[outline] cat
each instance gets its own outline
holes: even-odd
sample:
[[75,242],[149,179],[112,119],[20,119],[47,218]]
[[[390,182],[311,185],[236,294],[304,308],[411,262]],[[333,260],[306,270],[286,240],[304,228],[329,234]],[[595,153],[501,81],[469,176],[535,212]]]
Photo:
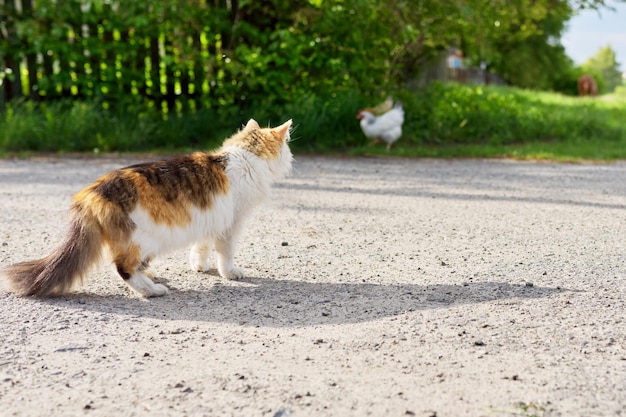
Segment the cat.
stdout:
[[235,247],[245,219],[254,207],[268,197],[272,182],[290,173],[293,157],[289,148],[291,120],[275,128],[262,128],[252,118],[242,129],[224,141],[222,147],[213,152],[197,152],[160,161],[137,164],[116,170],[104,175],[75,195],[73,199],[70,227],[62,244],[48,256],[42,259],[18,263],[4,268],[0,273],[9,284],[9,290],[21,296],[53,296],[68,292],[76,282],[81,280],[100,259],[107,248],[118,273],[129,286],[144,297],[162,296],[169,292],[167,287],[152,280],[149,264],[154,257],[169,251],[191,245],[190,264],[193,270],[206,272],[209,268],[209,255],[214,247],[217,257],[217,270],[224,279],[237,279],[245,277],[245,272],[234,264]]

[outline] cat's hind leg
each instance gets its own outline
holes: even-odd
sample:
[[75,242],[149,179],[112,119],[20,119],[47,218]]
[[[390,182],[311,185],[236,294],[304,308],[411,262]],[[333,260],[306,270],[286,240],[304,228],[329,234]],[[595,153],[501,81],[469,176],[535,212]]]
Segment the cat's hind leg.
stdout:
[[190,256],[189,260],[191,269],[195,271],[202,272],[207,272],[210,268],[209,256],[213,246],[211,240],[207,239],[202,241],[196,242],[192,247],[190,251]]
[[149,297],[162,296],[168,293],[168,289],[164,285],[156,283],[150,279],[147,272],[149,259],[142,261],[138,255],[139,251],[138,247],[134,247],[122,255],[118,254],[115,258],[115,263],[118,273],[126,283],[134,290],[145,297]]

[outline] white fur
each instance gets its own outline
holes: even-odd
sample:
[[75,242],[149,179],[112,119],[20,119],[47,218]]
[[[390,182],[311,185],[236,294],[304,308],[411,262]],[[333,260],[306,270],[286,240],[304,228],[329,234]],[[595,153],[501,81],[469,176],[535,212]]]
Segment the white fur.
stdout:
[[212,251],[213,247],[213,241],[208,239],[203,241],[199,241],[193,244],[190,253],[189,261],[191,269],[195,271],[202,272],[207,272],[210,268],[209,256]]
[[[226,173],[229,183],[229,190],[227,194],[213,196],[213,206],[208,210],[203,211],[195,207],[191,208],[192,221],[184,227],[170,227],[154,223],[145,208],[139,206],[129,215],[136,225],[132,239],[140,247],[142,259],[150,259],[161,254],[193,244],[190,254],[190,262],[192,270],[205,271],[209,269],[209,254],[214,246],[217,257],[217,269],[221,276],[228,279],[237,279],[245,277],[245,272],[234,264],[235,247],[243,226],[244,221],[254,207],[269,197],[271,183],[287,174],[291,170],[292,155],[287,144],[288,136],[278,158],[271,160],[265,160],[239,147],[231,146],[224,149],[228,155]],[[167,293],[167,288],[160,284],[156,284],[143,272],[138,271],[126,281],[132,288],[144,296],[160,296]]]
[[161,296],[167,294],[169,290],[165,286],[161,284],[155,283],[146,275],[142,273],[138,272],[131,276],[126,282],[136,291],[145,297]]

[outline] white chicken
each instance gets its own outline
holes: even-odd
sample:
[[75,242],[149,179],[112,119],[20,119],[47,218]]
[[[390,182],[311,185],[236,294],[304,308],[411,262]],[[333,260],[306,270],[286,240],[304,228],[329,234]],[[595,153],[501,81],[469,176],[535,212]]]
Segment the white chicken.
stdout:
[[382,141],[386,143],[387,152],[389,151],[393,143],[401,137],[402,133],[402,127],[404,120],[404,111],[401,103],[397,102],[392,109],[379,116],[374,115],[371,111],[361,110],[357,113],[357,118],[360,119],[360,126],[365,136],[371,139],[375,142]]

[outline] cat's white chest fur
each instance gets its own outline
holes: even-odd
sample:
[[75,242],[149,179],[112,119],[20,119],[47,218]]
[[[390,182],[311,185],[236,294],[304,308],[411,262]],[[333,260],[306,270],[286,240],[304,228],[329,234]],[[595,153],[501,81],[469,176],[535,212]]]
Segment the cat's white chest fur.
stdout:
[[171,226],[163,224],[156,224],[151,217],[147,210],[139,206],[130,214],[130,218],[134,222],[136,227],[133,236],[133,241],[137,243],[141,249],[143,257],[154,257],[160,254],[185,247],[198,240],[223,234],[233,223],[234,215],[231,195],[215,197],[212,208],[205,210],[201,210],[195,207],[190,209],[191,220],[186,226]]

